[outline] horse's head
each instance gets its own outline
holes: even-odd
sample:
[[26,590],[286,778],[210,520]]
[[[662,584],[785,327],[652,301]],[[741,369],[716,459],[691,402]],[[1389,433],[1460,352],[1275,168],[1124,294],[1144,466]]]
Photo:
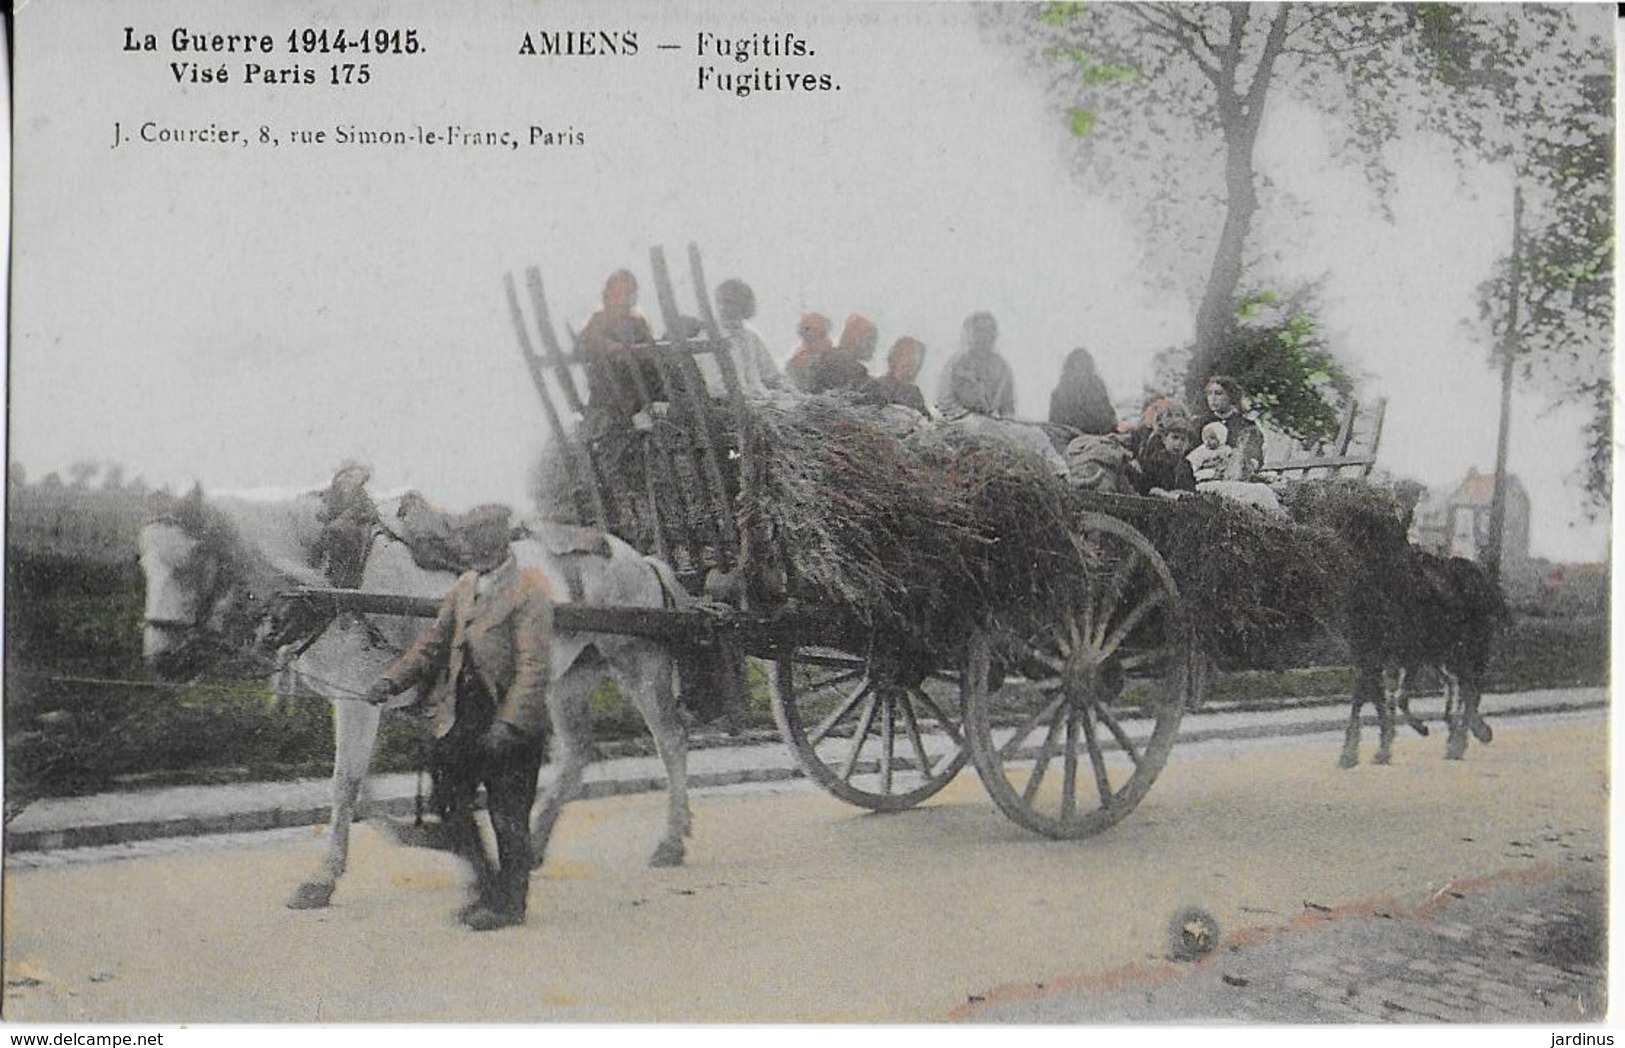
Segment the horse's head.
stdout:
[[150,517],[139,532],[139,555],[146,586],[143,656],[158,675],[173,678],[190,675],[223,658],[243,655],[254,649],[257,634],[275,596],[276,584],[272,574],[255,563],[227,516],[205,502],[199,489]]

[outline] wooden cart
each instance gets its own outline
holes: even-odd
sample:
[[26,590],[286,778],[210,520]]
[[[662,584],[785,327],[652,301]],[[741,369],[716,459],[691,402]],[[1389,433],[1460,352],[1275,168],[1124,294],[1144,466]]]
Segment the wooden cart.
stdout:
[[[1019,824],[1054,838],[1076,838],[1099,832],[1125,817],[1147,793],[1169,756],[1183,714],[1205,682],[1177,587],[1165,561],[1134,522],[1169,508],[1161,499],[1082,494],[1071,534],[1084,594],[1069,606],[1049,608],[1047,627],[1032,636],[1013,637],[990,627],[971,629],[949,659],[914,651],[861,626],[851,609],[798,604],[762,578],[779,559],[739,523],[735,506],[752,504],[761,469],[739,376],[711,298],[699,251],[691,244],[687,259],[696,314],[684,315],[663,250],[651,250],[650,266],[658,307],[655,342],[595,357],[576,335],[561,343],[538,269],[506,278],[506,292],[518,343],[568,475],[569,505],[581,523],[596,524],[671,565],[696,606],[663,612],[570,605],[557,609],[560,629],[654,636],[680,650],[720,648],[766,665],[778,728],[810,778],[844,801],[881,812],[907,809],[938,792],[972,761],[996,804]],[[642,409],[633,425],[605,433],[592,428],[586,374],[589,364],[602,370]],[[644,471],[641,484],[610,483],[607,456],[627,450],[613,441],[637,441]]]
[[[969,628],[949,655],[926,652],[865,626],[857,609],[812,605],[786,598],[783,583],[766,578],[785,561],[739,524],[736,504],[752,505],[761,465],[740,380],[710,298],[699,252],[691,245],[687,258],[699,316],[682,316],[663,251],[650,252],[663,337],[597,361],[573,334],[568,348],[557,338],[539,270],[505,281],[515,331],[565,472],[563,507],[581,523],[595,525],[668,562],[691,599],[690,606],[659,610],[562,603],[554,619],[561,631],[646,636],[681,654],[720,653],[724,665],[765,669],[778,728],[808,776],[834,796],[876,812],[906,810],[939,792],[972,761],[994,802],[1018,824],[1053,838],[1078,838],[1100,832],[1127,816],[1148,792],[1170,755],[1184,710],[1202,701],[1207,675],[1170,568],[1137,524],[1172,507],[1162,499],[1080,493],[1069,533],[1079,584],[1066,588],[1077,596],[1035,617],[1045,625],[1019,637],[988,622]],[[585,390],[588,363],[603,368],[641,410],[631,426],[593,429]],[[433,615],[436,601],[329,589],[320,598],[359,612]],[[642,469],[638,483],[625,483],[626,443],[632,440]]]

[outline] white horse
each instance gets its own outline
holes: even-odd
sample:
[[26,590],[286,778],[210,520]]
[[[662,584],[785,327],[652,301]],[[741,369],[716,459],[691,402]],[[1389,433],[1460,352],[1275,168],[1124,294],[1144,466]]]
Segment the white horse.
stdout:
[[[144,656],[162,677],[186,677],[211,658],[241,654],[267,633],[279,593],[295,587],[328,587],[309,561],[321,529],[316,494],[271,503],[224,497],[207,500],[196,489],[169,512],[144,524],[139,545],[146,586]],[[580,793],[583,771],[593,758],[588,694],[606,675],[613,678],[649,726],[668,777],[667,831],[653,853],[651,866],[681,865],[692,824],[687,794],[686,734],[677,713],[673,659],[660,644],[635,636],[557,632],[553,642],[548,703],[557,773],[533,822],[534,858],[539,866],[561,808]],[[335,752],[331,830],[320,870],[298,887],[287,905],[298,909],[326,906],[346,865],[350,825],[358,812],[358,795],[373,755],[382,710],[360,700],[380,672],[427,622],[421,618],[344,612],[320,628],[314,639],[282,648],[278,690],[299,687],[333,701]],[[549,525],[539,525],[539,534],[513,544],[519,562],[541,568],[552,584],[556,600],[607,606],[664,607],[668,600],[669,569],[610,535],[590,544],[549,541]],[[369,551],[360,588],[366,592],[440,598],[452,587],[454,574],[419,569],[405,543],[380,530]]]

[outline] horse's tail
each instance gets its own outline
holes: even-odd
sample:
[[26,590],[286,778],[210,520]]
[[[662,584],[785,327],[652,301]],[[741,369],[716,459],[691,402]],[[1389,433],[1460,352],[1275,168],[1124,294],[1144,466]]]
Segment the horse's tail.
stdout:
[[643,560],[651,569],[659,580],[664,593],[665,607],[679,609],[691,606],[695,599],[684,589],[672,568],[664,560],[652,555],[644,555]]

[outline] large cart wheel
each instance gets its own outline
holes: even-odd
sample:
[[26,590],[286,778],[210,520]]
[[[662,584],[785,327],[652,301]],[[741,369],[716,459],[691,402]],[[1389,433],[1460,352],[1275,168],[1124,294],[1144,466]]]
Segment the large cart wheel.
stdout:
[[1074,535],[1087,585],[1071,607],[1057,608],[1054,620],[1035,637],[987,631],[971,637],[962,681],[968,741],[981,778],[996,804],[1016,823],[1052,838],[1076,839],[1101,832],[1125,817],[1148,792],[1171,752],[1184,710],[1193,702],[1199,682],[1191,670],[1196,654],[1173,579],[1162,558],[1138,530],[1111,516],[1086,513]]
[[808,776],[835,796],[850,803],[876,811],[902,811],[940,791],[968,761],[959,698],[952,681],[917,667],[911,668],[883,658],[855,656],[832,649],[805,647],[795,649],[777,661],[772,699],[778,726]]

